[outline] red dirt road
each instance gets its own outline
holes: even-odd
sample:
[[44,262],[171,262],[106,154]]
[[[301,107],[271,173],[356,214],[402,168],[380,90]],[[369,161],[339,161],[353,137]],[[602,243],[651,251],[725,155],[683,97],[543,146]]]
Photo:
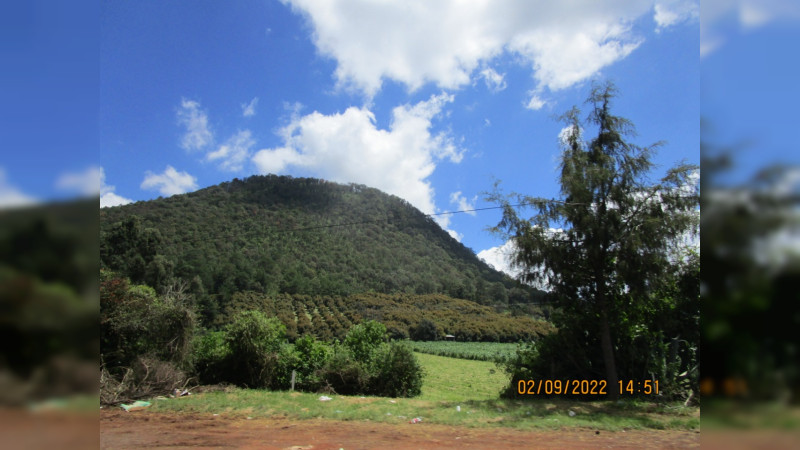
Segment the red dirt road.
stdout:
[[453,448],[465,449],[476,448],[593,448],[690,448],[700,446],[700,433],[690,431],[663,431],[655,430],[616,432],[585,430],[553,431],[526,431],[503,428],[470,428],[428,424],[393,424],[362,422],[344,422],[318,419],[299,421],[275,418],[257,419],[233,418],[208,414],[162,414],[145,411],[102,410],[100,417],[100,448],[119,449],[148,447],[197,448],[306,449],[369,449],[392,448],[434,449]]

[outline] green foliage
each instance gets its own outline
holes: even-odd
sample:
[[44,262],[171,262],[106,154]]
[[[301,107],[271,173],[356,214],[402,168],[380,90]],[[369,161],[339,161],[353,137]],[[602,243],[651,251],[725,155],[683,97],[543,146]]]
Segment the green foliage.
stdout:
[[115,370],[131,366],[137,357],[146,355],[160,360],[174,363],[181,367],[187,367],[191,362],[191,345],[196,325],[195,313],[191,304],[181,292],[159,297],[151,286],[131,285],[129,281],[110,272],[101,271],[100,299],[101,353],[104,365],[113,373]]
[[510,343],[482,342],[431,341],[415,341],[408,343],[413,350],[422,353],[461,359],[500,362],[510,358],[515,354],[518,344]]
[[225,364],[230,355],[231,351],[226,340],[226,335],[224,331],[212,331],[196,337],[193,347],[194,355],[194,367],[201,383],[208,384],[214,384],[219,383],[225,380],[226,369]]
[[435,323],[427,319],[422,319],[416,327],[414,327],[410,334],[412,339],[418,341],[434,341],[440,339],[440,334],[438,328]]
[[189,280],[197,277],[203,287],[194,291],[207,327],[215,325],[214,320],[237,292],[250,291],[271,295],[345,296],[365,292],[393,294],[439,294],[489,305],[505,303],[515,289],[517,302],[532,302],[539,293],[491,268],[468,249],[453,239],[430,218],[401,199],[361,185],[341,185],[320,180],[271,175],[235,180],[188,194],[100,210],[102,265],[128,277],[135,283],[146,283],[160,291],[163,283],[171,277]]
[[482,306],[470,301],[455,299],[436,294],[419,295],[403,294],[388,295],[367,293],[341,297],[294,295],[266,295],[253,292],[242,292],[234,295],[231,302],[220,316],[220,323],[229,323],[238,311],[256,309],[279,318],[287,328],[287,336],[291,342],[302,334],[309,334],[326,341],[337,339],[343,340],[350,327],[366,318],[377,320],[384,324],[391,339],[405,339],[424,319],[433,322],[440,335],[445,333],[455,335],[459,341],[478,341],[515,342],[526,339],[535,339],[554,330],[551,324],[542,320],[535,320],[525,315],[498,314],[493,308]]
[[354,357],[350,348],[342,344],[334,344],[331,357],[326,363],[321,372],[321,377],[328,388],[339,394],[348,395],[366,393],[369,382],[370,375],[367,365]]
[[285,339],[285,326],[276,318],[267,316],[259,311],[242,311],[235,318],[233,322],[226,327],[225,334],[225,342],[230,351],[226,363],[228,370],[227,380],[242,385],[250,387],[268,387],[274,382],[277,372],[278,354]]
[[364,363],[369,363],[371,357],[380,344],[385,341],[386,329],[384,325],[370,319],[352,327],[346,336],[343,343],[349,349],[356,361]]
[[323,387],[323,379],[321,373],[322,368],[329,362],[333,354],[333,348],[309,335],[305,335],[295,341],[293,348],[290,352],[288,345],[280,359],[282,366],[281,372],[283,377],[279,384],[282,389],[291,386],[291,371],[296,371],[295,388],[299,390],[315,391]]
[[[559,333],[538,342],[538,361],[526,361],[530,366],[510,367],[512,375],[524,369],[561,378],[595,379],[603,374],[609,385],[615,386],[618,379],[648,379],[654,375],[656,360],[664,361],[663,344],[670,341],[678,330],[671,321],[675,318],[688,319],[677,338],[688,342],[687,348],[697,348],[696,320],[699,304],[695,293],[674,291],[675,273],[680,271],[675,262],[676,249],[684,232],[697,232],[699,192],[690,185],[697,166],[683,164],[670,169],[660,182],[652,185],[646,177],[653,166],[651,158],[658,144],[643,148],[628,142],[626,136],[635,135],[633,124],[624,118],[611,114],[611,103],[616,94],[615,86],[608,84],[595,86],[586,102],[592,106],[587,120],[581,124],[577,107],[561,116],[566,125],[560,169],[561,197],[555,200],[522,195],[506,196],[496,191],[488,197],[504,207],[503,219],[494,230],[516,243],[515,265],[523,270],[521,280],[549,284],[560,310],[552,316]],[[529,219],[521,218],[512,203],[533,205],[537,213]],[[594,138],[583,141],[584,132],[593,128],[597,131]],[[693,364],[684,358],[681,368],[689,371]],[[669,377],[674,369],[660,371]],[[666,359],[671,365],[676,359],[671,356]]]
[[369,389],[369,393],[380,396],[397,397],[415,397],[421,393],[424,372],[421,366],[410,347],[403,343],[394,342],[379,346],[374,352],[372,365],[373,369]]

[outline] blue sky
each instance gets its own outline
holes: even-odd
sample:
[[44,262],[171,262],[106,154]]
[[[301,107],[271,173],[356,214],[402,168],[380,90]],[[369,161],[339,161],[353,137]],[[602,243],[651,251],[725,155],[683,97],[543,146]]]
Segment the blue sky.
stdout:
[[[71,142],[34,131],[36,121],[7,128],[12,135],[42,140],[37,147],[50,149],[34,180],[21,169],[35,163],[23,151],[3,154],[0,199],[45,200],[100,189],[102,206],[179,194],[252,174],[275,173],[365,184],[404,198],[427,213],[486,207],[481,195],[500,179],[504,190],[542,196],[557,196],[558,135],[563,125],[553,119],[575,105],[582,106],[594,80],[612,80],[622,92],[615,105],[616,113],[635,121],[639,135],[633,141],[642,146],[665,140],[657,156],[653,180],[678,161],[699,162],[700,66],[700,25],[696,0],[531,2],[526,0],[462,3],[454,1],[373,1],[244,0],[236,1],[151,1],[90,3],[88,14],[70,14],[88,26],[62,20],[63,33],[47,38],[40,54],[57,58],[73,40],[87,59],[47,63],[75,67],[75,73],[58,87],[63,104],[55,112],[45,96],[28,106],[23,95],[16,100],[32,111],[49,108],[66,127],[87,111],[96,121],[85,125],[87,139]],[[485,230],[498,222],[498,211],[438,216],[439,224],[477,253],[504,244]],[[2,88],[4,96],[18,89]],[[82,101],[85,109],[71,113]]]

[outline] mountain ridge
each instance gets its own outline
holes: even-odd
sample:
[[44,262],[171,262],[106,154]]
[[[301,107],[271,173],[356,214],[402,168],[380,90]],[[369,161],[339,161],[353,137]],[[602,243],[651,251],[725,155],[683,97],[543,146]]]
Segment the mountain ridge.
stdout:
[[101,234],[101,263],[104,268],[122,273],[133,281],[161,288],[174,276],[186,280],[208,315],[213,316],[236,292],[251,291],[267,294],[348,295],[366,292],[389,294],[442,294],[487,305],[503,305],[541,300],[546,294],[523,285],[485,263],[472,251],[454,239],[431,218],[400,198],[363,185],[336,183],[319,179],[272,175],[235,179],[189,193],[100,210]]

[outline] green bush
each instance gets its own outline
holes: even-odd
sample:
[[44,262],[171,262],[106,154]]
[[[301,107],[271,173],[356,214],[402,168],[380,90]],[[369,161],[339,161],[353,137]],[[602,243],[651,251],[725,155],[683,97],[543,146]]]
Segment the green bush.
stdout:
[[279,379],[276,388],[285,389],[291,387],[291,372],[296,371],[295,390],[315,391],[320,389],[324,384],[321,371],[331,358],[333,351],[331,347],[309,335],[297,339],[293,346],[287,345],[281,348],[279,355]]
[[370,319],[352,327],[345,337],[344,343],[350,350],[353,356],[357,361],[365,363],[369,362],[370,357],[376,348],[385,341],[386,329],[384,325]]
[[195,338],[193,356],[194,354],[195,371],[201,383],[208,384],[215,384],[225,381],[225,363],[230,354],[230,349],[226,341],[226,334],[222,331],[213,331]]
[[437,326],[431,321],[427,319],[422,319],[419,323],[413,330],[411,333],[411,338],[416,341],[435,341],[439,339],[439,330]]
[[278,354],[285,339],[285,326],[275,317],[269,318],[260,311],[243,311],[235,316],[235,320],[225,328],[225,341],[230,350],[226,363],[227,370],[226,379],[237,384],[253,388],[268,387],[276,381],[278,365]]
[[320,376],[326,387],[339,394],[346,395],[366,393],[370,378],[366,365],[360,362],[355,358],[351,349],[345,345],[338,344],[333,346],[332,355],[320,372]]
[[396,342],[391,344],[385,344],[377,348],[373,356],[372,375],[369,385],[369,394],[392,397],[414,397],[421,393],[423,378],[423,370],[410,347],[405,344]]
[[126,279],[107,272],[101,273],[100,298],[101,353],[104,365],[113,374],[118,375],[134,364],[139,357],[143,356],[173,363],[179,369],[189,368],[191,356],[191,344],[196,325],[196,315],[190,300],[183,292],[174,292],[160,296],[149,286],[133,285]]

